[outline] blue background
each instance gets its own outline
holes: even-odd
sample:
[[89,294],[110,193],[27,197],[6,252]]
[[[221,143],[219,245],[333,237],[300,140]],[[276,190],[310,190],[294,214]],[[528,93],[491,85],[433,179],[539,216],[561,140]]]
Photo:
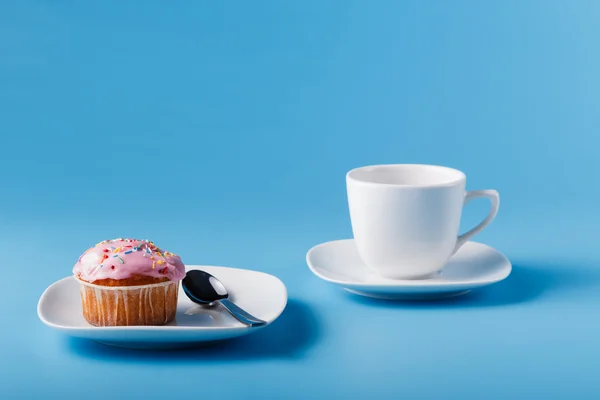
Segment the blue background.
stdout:
[[[591,398],[599,396],[600,278],[598,151],[600,143],[600,3],[593,1],[328,1],[180,2],[76,2],[8,1],[0,3],[0,242],[2,274],[0,348],[0,398],[77,395],[103,398],[177,396],[196,391],[201,398],[368,396],[396,398]],[[476,239],[502,250],[515,264],[507,281],[451,301],[415,304],[374,301],[353,296],[314,277],[304,263],[305,252],[317,243],[351,236],[343,176],[348,169],[369,164],[414,162],[448,165],[466,172],[468,189],[498,189],[503,200],[497,220]],[[65,337],[41,324],[36,315],[37,300],[47,285],[67,275],[82,251],[100,239],[144,236],[181,255],[185,262],[249,268],[275,274],[289,287],[289,306],[276,324],[253,336],[203,349],[179,352],[144,352],[114,349]],[[468,205],[462,229],[472,226],[488,210],[484,201]]]

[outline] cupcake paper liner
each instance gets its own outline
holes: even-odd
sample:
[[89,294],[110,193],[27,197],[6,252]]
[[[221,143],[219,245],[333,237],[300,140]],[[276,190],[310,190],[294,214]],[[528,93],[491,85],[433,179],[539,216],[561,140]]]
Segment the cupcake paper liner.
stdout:
[[96,285],[78,279],[80,287],[83,315],[88,322],[95,326],[122,326],[145,325],[163,325],[173,320],[175,316],[177,305],[179,281],[170,281],[138,286],[122,286],[116,287]]

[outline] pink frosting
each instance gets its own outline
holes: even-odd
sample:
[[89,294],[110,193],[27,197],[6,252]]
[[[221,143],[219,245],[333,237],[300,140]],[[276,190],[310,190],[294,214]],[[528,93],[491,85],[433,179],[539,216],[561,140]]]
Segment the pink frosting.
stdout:
[[179,256],[162,250],[147,240],[127,239],[119,238],[98,243],[83,254],[73,268],[74,275],[88,282],[110,278],[116,280],[127,279],[134,275],[149,276],[159,278],[166,277],[170,280],[181,280],[185,275],[185,267]]

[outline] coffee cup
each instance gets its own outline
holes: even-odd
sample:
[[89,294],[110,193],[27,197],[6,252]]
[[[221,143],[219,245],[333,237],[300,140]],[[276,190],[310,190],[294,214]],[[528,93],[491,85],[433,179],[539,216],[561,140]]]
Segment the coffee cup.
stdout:
[[[348,202],[354,239],[359,255],[368,268],[380,276],[393,279],[427,279],[441,271],[451,257],[462,245],[492,222],[499,208],[499,193],[494,190],[465,191],[466,177],[462,171],[442,166],[411,164],[391,164],[360,167],[349,171],[346,176]],[[488,198],[491,203],[490,211],[484,220],[466,233],[458,234],[463,207],[474,198]]]

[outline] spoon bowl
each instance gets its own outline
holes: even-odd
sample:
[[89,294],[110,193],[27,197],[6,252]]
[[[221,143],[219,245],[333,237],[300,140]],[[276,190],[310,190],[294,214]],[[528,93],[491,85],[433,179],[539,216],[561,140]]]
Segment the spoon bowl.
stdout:
[[221,304],[226,309],[237,319],[241,322],[251,327],[265,325],[266,322],[253,316],[229,300],[229,294],[225,286],[214,276],[202,270],[191,270],[186,273],[186,277],[182,281],[182,287],[185,294],[195,303],[202,305],[213,306],[217,304]]

